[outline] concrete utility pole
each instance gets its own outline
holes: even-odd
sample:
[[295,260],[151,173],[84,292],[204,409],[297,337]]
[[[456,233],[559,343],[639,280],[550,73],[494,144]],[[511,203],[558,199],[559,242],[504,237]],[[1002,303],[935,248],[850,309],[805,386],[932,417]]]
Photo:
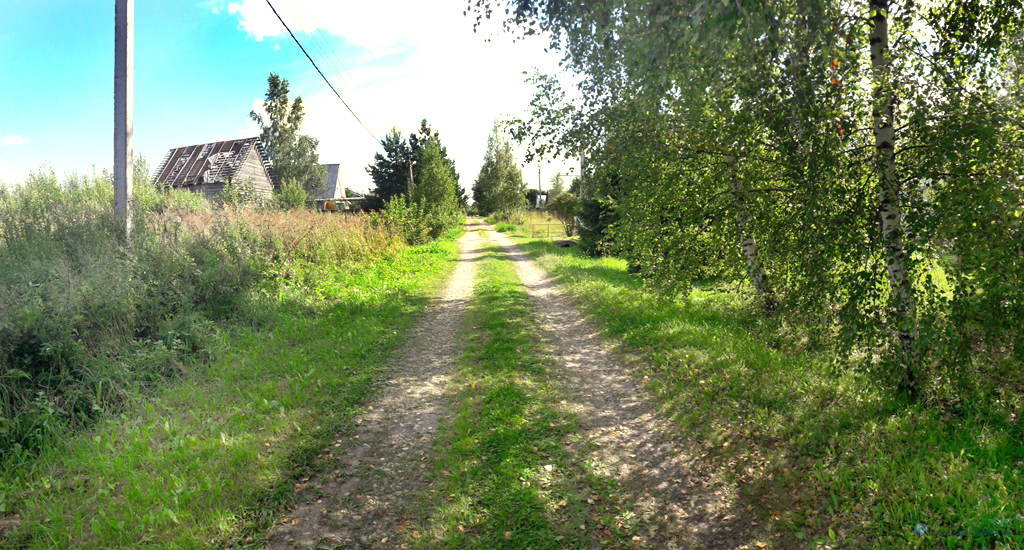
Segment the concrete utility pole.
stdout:
[[414,187],[413,172],[413,168],[412,153],[410,152],[408,157],[409,177],[409,183],[410,181],[409,190],[409,204],[412,205],[413,203]]
[[125,219],[126,235],[131,235],[131,214],[133,187],[133,98],[134,0],[115,0],[115,64],[114,87],[114,167],[115,211]]
[[540,209],[541,203],[541,198],[543,194],[542,190],[541,167],[541,162],[542,161],[538,160],[538,193],[536,201],[537,203],[535,206]]

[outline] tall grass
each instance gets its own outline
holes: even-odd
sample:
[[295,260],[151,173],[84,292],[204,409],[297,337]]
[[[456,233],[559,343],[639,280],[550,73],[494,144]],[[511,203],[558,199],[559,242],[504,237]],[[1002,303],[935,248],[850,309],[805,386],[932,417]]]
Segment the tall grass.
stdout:
[[527,210],[522,214],[521,223],[511,223],[507,221],[499,220],[497,215],[487,218],[488,223],[495,224],[495,231],[533,238],[539,238],[562,239],[566,238],[564,225],[549,212],[545,210]]
[[113,209],[113,192],[108,174],[69,175],[61,180],[47,167],[31,173],[20,185],[0,191],[0,471],[18,464],[52,440],[123,407],[129,398],[164,378],[182,375],[188,365],[204,362],[217,350],[218,324],[226,318],[256,326],[263,322],[258,297],[274,295],[283,283],[316,286],[320,266],[364,262],[396,251],[405,245],[385,228],[374,227],[363,218],[300,212],[213,208],[201,197],[182,191],[162,192],[136,174],[134,228],[129,241]]

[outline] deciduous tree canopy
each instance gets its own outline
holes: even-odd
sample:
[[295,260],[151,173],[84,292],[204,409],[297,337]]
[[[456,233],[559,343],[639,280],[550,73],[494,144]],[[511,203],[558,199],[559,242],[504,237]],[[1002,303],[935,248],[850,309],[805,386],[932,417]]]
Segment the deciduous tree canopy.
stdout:
[[481,213],[498,213],[508,220],[517,220],[526,204],[525,194],[526,188],[521,171],[516,163],[510,141],[502,134],[500,125],[496,121],[488,138],[488,143],[483,164],[473,186],[474,202]]
[[1024,229],[1020,218],[1024,203],[1024,112],[1020,103],[1023,15],[1019,1],[924,3],[884,0],[806,2],[758,1],[706,2],[666,0],[594,2],[579,0],[469,1],[478,19],[504,13],[507,30],[529,34],[546,31],[579,83],[579,100],[569,102],[554,76],[533,75],[537,89],[530,118],[513,123],[514,134],[539,155],[586,153],[589,182],[618,180],[610,239],[649,282],[680,291],[706,276],[732,277],[743,272],[766,312],[778,311],[808,328],[813,341],[849,355],[850,361],[912,398],[941,393],[936,381],[955,380],[965,365],[994,364],[1024,355]]
[[254,110],[250,112],[250,118],[260,126],[261,130],[260,138],[266,150],[272,165],[272,175],[276,188],[282,187],[286,181],[295,180],[311,197],[323,193],[326,188],[326,169],[320,165],[317,150],[318,140],[310,136],[299,134],[304,116],[304,110],[301,97],[297,97],[290,103],[288,81],[275,73],[268,75],[268,87],[263,106],[267,118]]

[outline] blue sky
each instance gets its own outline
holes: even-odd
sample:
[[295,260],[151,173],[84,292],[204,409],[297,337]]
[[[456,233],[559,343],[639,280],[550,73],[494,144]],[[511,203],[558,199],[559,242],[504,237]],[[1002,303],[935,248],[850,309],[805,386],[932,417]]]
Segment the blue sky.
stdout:
[[[440,133],[468,189],[480,166],[490,125],[496,117],[522,114],[533,92],[521,75],[535,66],[548,73],[557,69],[557,56],[543,53],[544,40],[516,42],[489,29],[474,35],[470,20],[462,16],[466,0],[406,1],[272,0],[273,4],[349,104],[377,137],[395,125],[408,135],[425,116]],[[265,0],[233,2],[188,0],[169,2],[142,1],[135,4],[134,148],[155,167],[169,148],[259,134],[247,114],[263,97],[268,73],[274,71],[290,81],[292,96],[301,95],[307,108],[303,131],[319,139],[321,162],[340,163],[344,184],[360,191],[373,187],[363,169],[379,148],[324,83],[270,11]],[[113,0],[0,0],[0,179],[10,183],[48,162],[57,172],[99,170],[112,166]],[[544,165],[543,183],[559,168],[565,171],[570,166],[557,163]],[[536,165],[523,170],[528,181],[535,184]]]

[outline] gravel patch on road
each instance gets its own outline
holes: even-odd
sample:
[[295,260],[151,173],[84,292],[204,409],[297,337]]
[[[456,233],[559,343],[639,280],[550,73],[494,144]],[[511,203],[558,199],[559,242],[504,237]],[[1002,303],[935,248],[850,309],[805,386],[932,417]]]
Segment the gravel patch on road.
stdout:
[[414,329],[403,350],[395,355],[388,382],[378,397],[357,420],[355,433],[336,437],[332,447],[324,450],[329,466],[296,484],[297,504],[269,534],[269,549],[397,548],[419,535],[410,527],[422,521],[426,513],[422,493],[427,490],[432,446],[439,420],[446,415],[444,395],[453,363],[461,352],[461,340],[467,303],[472,296],[477,260],[483,240],[476,232],[477,226],[470,223],[459,243],[460,259],[438,300],[432,304]]
[[535,306],[543,339],[561,366],[563,391],[574,399],[565,406],[579,414],[583,424],[582,436],[598,448],[589,459],[594,472],[615,478],[621,485],[620,498],[642,516],[642,528],[636,541],[654,548],[672,549],[760,547],[753,536],[758,522],[738,496],[736,486],[714,474],[704,463],[705,452],[701,446],[681,435],[676,427],[658,414],[654,400],[635,380],[623,358],[612,350],[598,330],[588,323],[545,273],[517,248],[508,236],[491,231],[491,240],[503,246]]

